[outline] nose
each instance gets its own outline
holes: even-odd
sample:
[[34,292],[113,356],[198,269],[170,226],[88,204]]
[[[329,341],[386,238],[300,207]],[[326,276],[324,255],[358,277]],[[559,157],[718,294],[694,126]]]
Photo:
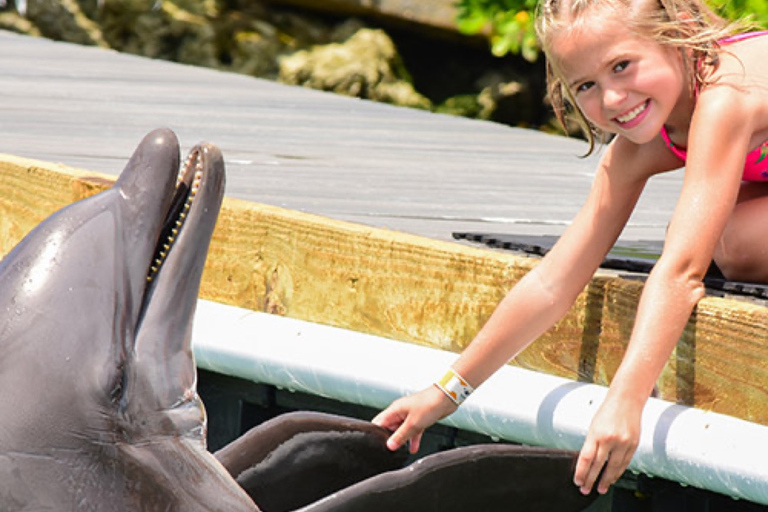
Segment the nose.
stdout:
[[624,90],[620,88],[610,86],[612,87],[603,87],[603,103],[606,108],[613,108],[620,107],[626,97],[626,94]]

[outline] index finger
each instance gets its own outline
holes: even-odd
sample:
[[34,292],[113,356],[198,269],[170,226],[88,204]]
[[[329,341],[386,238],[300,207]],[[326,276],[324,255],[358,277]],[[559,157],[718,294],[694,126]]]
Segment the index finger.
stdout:
[[409,443],[409,452],[413,454],[417,453],[419,449],[423,431],[417,428],[410,427],[405,423],[391,435],[387,442],[387,446],[390,450],[394,451],[405,445],[407,443]]
[[592,441],[587,441],[580,452],[574,475],[574,482],[580,489],[581,493],[586,495],[590,493],[604,466],[609,458],[610,452],[602,445],[598,445]]

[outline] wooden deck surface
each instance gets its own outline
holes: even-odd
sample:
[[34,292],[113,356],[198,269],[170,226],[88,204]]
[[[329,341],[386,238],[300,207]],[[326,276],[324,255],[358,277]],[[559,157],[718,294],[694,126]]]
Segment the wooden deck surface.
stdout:
[[[185,149],[204,139],[221,147],[227,163],[229,196],[333,217],[449,241],[453,231],[481,231],[497,233],[559,234],[580,206],[591,183],[596,159],[579,159],[586,146],[580,141],[495,124],[378,104],[236,75],[0,32],[0,152],[50,161],[117,175],[144,133],[161,126],[173,128]],[[680,172],[655,179],[624,235],[628,239],[661,239],[681,182]]]

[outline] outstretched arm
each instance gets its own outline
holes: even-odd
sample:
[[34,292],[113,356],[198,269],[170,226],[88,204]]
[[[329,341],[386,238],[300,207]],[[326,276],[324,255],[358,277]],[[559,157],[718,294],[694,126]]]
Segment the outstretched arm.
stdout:
[[[612,145],[606,150],[587,201],[565,233],[537,267],[526,275],[504,298],[479,333],[454,364],[453,368],[474,387],[478,386],[560,319],[568,310],[586,285],[625,225],[643,188],[647,175],[639,172],[630,172],[614,163],[618,157]],[[394,431],[389,441],[390,448],[394,449],[410,441],[412,453],[417,451],[423,431],[436,421],[455,411],[456,405],[434,385],[420,392],[396,401],[372,421]]]

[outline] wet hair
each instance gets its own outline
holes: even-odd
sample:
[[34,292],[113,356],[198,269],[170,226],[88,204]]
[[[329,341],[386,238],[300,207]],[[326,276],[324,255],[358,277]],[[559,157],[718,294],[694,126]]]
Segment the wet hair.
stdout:
[[556,35],[577,25],[582,18],[598,9],[603,13],[618,14],[626,21],[627,29],[642,37],[647,37],[663,45],[676,48],[680,51],[690,91],[695,91],[708,83],[701,70],[717,64],[721,48],[717,41],[747,29],[747,24],[743,22],[730,22],[714,13],[702,0],[541,0],[538,6],[536,20],[536,30],[539,41],[547,57],[546,69],[549,98],[557,119],[566,130],[568,118],[575,118],[590,145],[586,157],[593,152],[597,141],[605,142],[607,135],[588,121],[577,105],[574,97],[559,71],[557,60],[552,57],[552,42]]

